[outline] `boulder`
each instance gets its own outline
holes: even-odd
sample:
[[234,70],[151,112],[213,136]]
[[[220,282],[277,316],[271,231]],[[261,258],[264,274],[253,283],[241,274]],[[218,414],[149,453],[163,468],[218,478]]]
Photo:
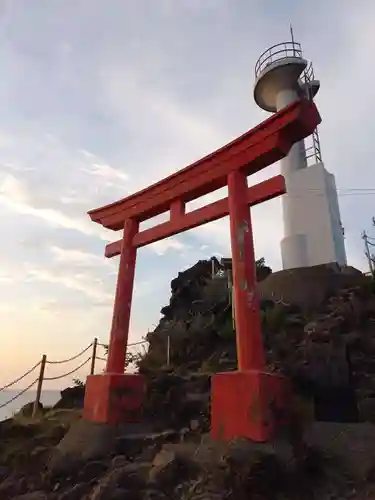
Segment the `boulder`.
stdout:
[[316,422],[306,429],[303,437],[305,442],[314,449],[322,453],[323,456],[336,459],[349,473],[358,480],[365,481],[375,472],[375,425],[368,423],[340,423]]
[[85,386],[78,385],[73,387],[69,387],[61,391],[60,393],[61,399],[54,405],[53,409],[82,409],[84,404]]
[[[27,417],[31,417],[33,413],[35,404],[33,401],[26,404],[21,408],[17,414],[20,416]],[[37,408],[39,412],[42,412],[44,408],[42,403],[40,402],[37,403]]]

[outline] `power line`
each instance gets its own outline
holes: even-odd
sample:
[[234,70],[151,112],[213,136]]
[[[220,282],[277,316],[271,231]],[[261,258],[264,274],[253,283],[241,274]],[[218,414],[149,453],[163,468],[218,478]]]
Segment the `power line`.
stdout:
[[[359,188],[337,188],[337,191],[340,192],[366,192],[368,191],[375,192],[375,187],[363,187]],[[302,188],[302,190],[311,191],[323,191],[323,189],[321,188]]]
[[[354,188],[352,189],[337,189],[337,194],[339,197],[348,196],[375,196],[375,188]],[[308,188],[304,189],[291,189],[286,193],[288,196],[299,197],[304,195],[304,193],[314,194],[317,196],[322,196],[326,195],[326,191],[322,189],[314,188]]]
[[[338,197],[353,196],[375,196],[375,187],[371,188],[338,188],[336,191]],[[290,197],[302,197],[308,195],[323,196],[327,196],[327,191],[323,189],[319,188],[292,188],[286,191],[286,195]]]

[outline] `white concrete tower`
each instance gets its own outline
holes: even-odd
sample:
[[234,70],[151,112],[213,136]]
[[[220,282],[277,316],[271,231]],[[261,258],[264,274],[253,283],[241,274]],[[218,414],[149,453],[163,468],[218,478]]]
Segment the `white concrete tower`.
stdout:
[[[307,148],[304,141],[294,144],[287,156],[281,162],[281,172],[286,179],[287,193],[282,198],[284,237],[281,243],[283,269],[312,266],[334,262],[346,266],[346,255],[343,231],[334,176],[325,169],[321,156],[318,132],[316,129],[312,136],[306,140],[313,144]],[[315,80],[312,65],[303,58],[301,45],[293,40],[292,33],[292,41],[279,44],[267,49],[259,58],[255,67],[255,78],[254,97],[257,104],[263,109],[273,113],[303,97],[314,98],[320,87],[320,82]]]

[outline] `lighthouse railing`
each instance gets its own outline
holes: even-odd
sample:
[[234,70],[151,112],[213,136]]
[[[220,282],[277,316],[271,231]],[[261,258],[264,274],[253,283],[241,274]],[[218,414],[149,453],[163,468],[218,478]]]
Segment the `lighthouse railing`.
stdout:
[[255,77],[257,78],[262,71],[269,65],[279,60],[292,57],[302,58],[302,51],[301,44],[293,41],[283,42],[275,45],[269,48],[261,54],[255,66]]

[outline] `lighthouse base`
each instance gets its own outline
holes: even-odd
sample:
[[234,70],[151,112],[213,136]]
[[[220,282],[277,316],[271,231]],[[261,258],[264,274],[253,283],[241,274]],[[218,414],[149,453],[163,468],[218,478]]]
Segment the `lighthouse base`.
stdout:
[[291,172],[283,172],[286,180],[287,192],[282,198],[284,227],[286,236],[281,243],[283,269],[314,266],[323,264],[336,263],[342,266],[346,266],[346,256],[343,231],[341,223],[337,193],[334,176],[326,171],[323,162]]

